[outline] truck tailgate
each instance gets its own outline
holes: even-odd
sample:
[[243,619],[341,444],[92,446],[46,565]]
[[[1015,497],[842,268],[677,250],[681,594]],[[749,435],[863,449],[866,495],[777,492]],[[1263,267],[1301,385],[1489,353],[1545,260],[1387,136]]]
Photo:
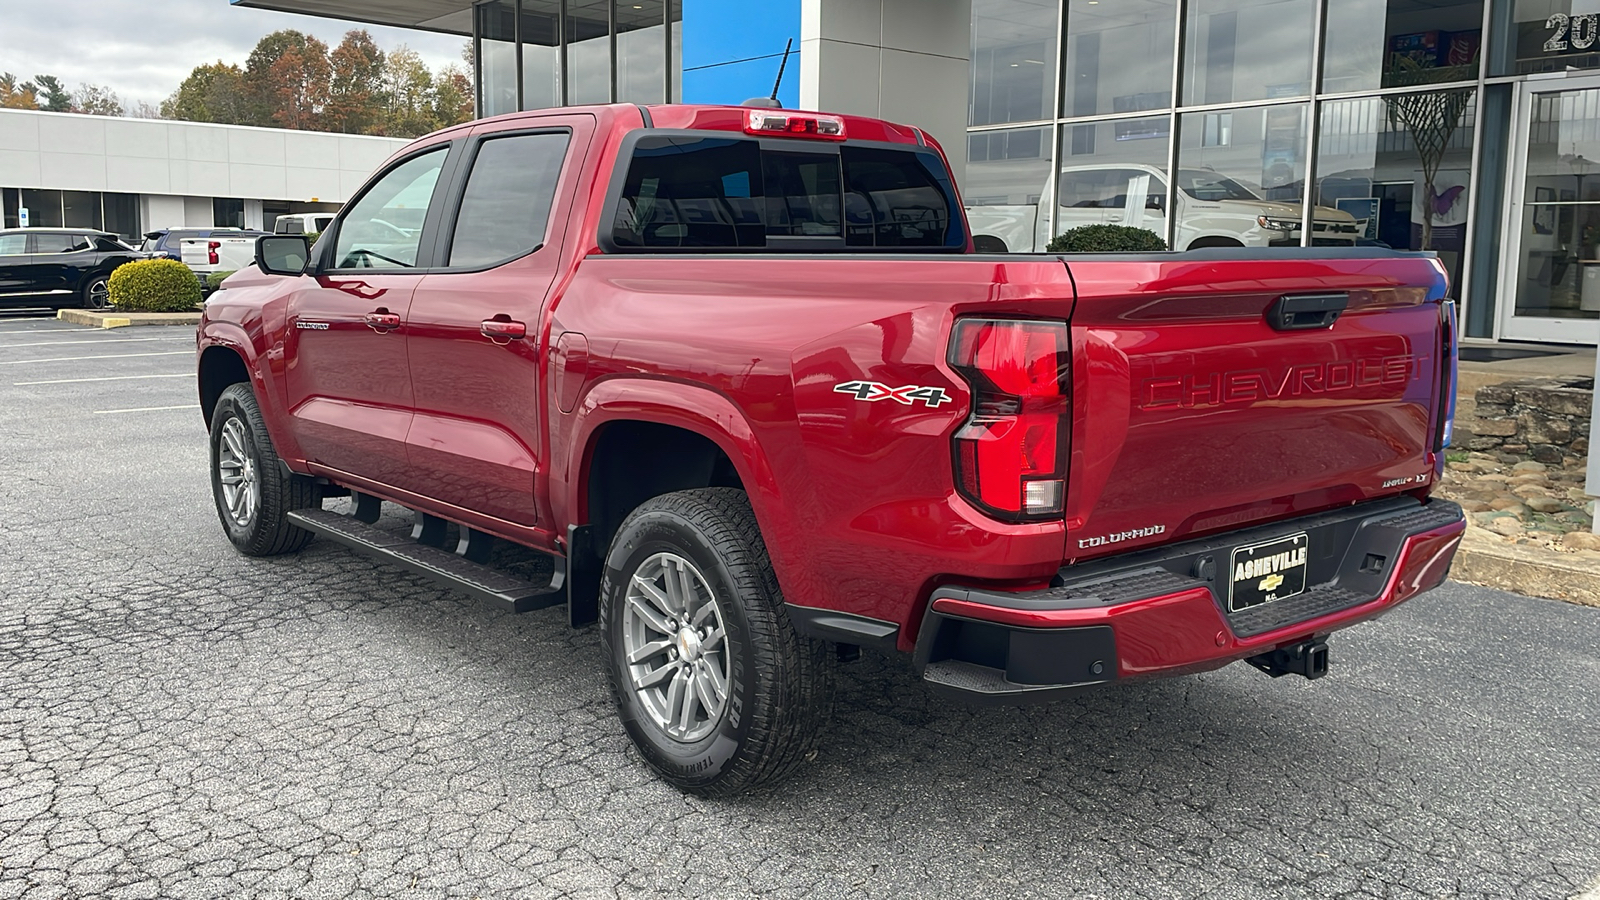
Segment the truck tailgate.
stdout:
[[[1068,562],[1331,508],[1423,487],[1434,477],[1435,412],[1440,374],[1442,272],[1424,256],[1361,257],[1314,252],[1277,259],[1230,259],[1225,256],[1068,261],[1079,297],[1072,320],[1074,408],[1066,517]],[[1313,326],[1314,314],[1289,323],[1273,315],[1281,298],[1348,297],[1332,327]]]

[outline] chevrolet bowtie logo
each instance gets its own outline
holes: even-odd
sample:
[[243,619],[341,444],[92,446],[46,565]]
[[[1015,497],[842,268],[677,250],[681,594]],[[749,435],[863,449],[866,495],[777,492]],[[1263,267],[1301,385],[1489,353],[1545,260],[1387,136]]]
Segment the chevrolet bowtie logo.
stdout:
[[1262,579],[1258,584],[1258,589],[1262,591],[1272,591],[1279,587],[1285,580],[1281,574],[1274,573]]

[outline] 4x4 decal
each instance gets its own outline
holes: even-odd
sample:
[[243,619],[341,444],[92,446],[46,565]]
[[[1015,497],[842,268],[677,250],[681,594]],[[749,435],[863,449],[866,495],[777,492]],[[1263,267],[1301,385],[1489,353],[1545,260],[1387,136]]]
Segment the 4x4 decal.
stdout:
[[942,388],[911,385],[895,387],[872,381],[852,381],[837,385],[832,389],[836,392],[854,395],[858,401],[875,402],[886,399],[892,399],[904,405],[913,405],[918,401],[925,402],[928,407],[936,409],[945,402],[953,402],[953,398],[947,395]]

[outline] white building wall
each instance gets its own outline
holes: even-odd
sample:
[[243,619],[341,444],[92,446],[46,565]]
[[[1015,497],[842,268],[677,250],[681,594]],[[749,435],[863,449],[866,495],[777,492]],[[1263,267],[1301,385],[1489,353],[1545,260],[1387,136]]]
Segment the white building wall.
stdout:
[[922,128],[941,143],[959,183],[965,169],[971,33],[971,0],[801,0],[800,107],[875,117]]
[[[344,202],[385,158],[409,142],[403,139],[304,132],[237,126],[0,109],[0,187],[103,191],[199,198],[219,197],[270,200]],[[169,223],[160,217],[145,219],[147,227],[163,227]],[[165,215],[174,211],[170,205],[156,204]],[[211,224],[208,206],[204,224]]]

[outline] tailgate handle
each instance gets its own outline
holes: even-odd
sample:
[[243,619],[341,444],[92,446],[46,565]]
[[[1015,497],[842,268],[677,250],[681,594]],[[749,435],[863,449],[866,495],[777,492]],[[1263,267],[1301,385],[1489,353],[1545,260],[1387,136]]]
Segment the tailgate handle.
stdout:
[[1331,328],[1341,313],[1349,306],[1349,296],[1346,292],[1314,295],[1286,295],[1279,298],[1269,309],[1267,315],[1268,324],[1274,329],[1279,331],[1298,330],[1311,330]]

